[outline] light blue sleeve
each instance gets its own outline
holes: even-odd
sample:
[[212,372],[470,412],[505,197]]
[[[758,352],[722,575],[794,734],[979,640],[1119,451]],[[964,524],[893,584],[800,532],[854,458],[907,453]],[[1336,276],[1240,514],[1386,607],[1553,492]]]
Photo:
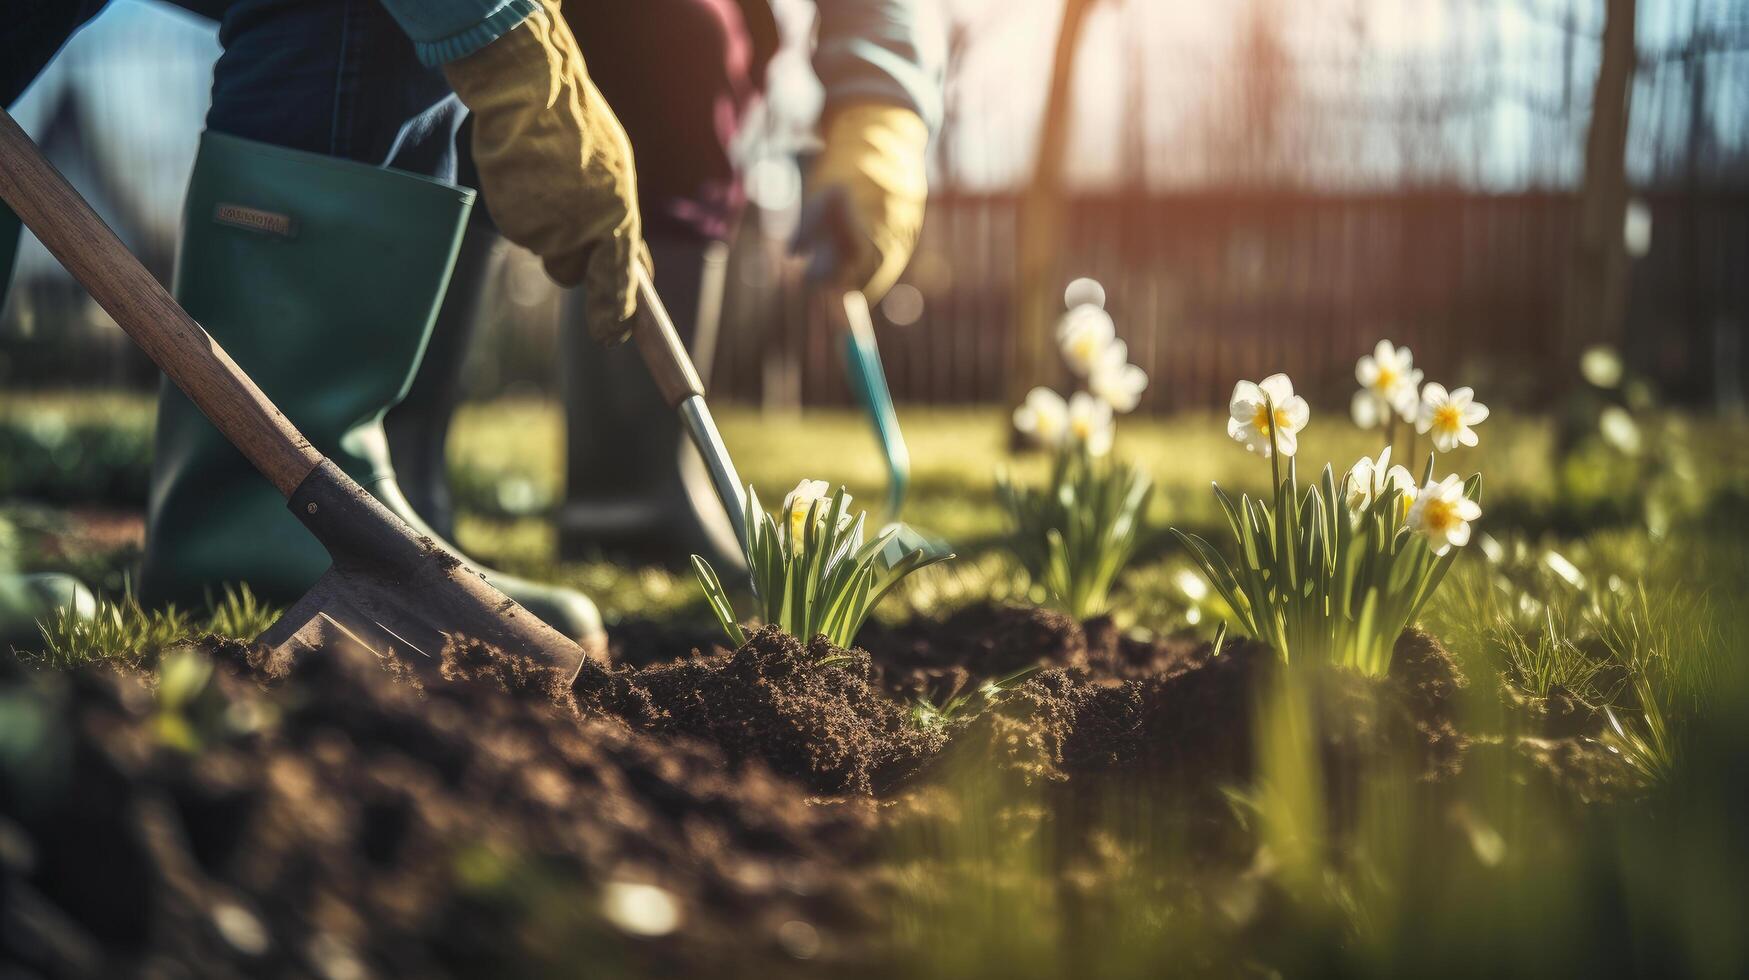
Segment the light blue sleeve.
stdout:
[[382,0],[383,5],[414,42],[416,53],[422,63],[433,67],[458,59],[479,50],[521,23],[540,6],[536,0]]
[[826,111],[841,102],[861,100],[887,102],[915,109],[933,131],[942,115],[943,41],[934,0],[816,0],[819,14],[814,69],[825,91]]

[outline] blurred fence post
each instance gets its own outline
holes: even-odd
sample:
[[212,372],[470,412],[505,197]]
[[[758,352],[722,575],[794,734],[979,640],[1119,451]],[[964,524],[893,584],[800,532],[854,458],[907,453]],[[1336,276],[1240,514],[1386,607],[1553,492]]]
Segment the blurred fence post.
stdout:
[[1052,297],[1061,284],[1052,281],[1056,257],[1061,253],[1065,208],[1063,184],[1064,153],[1068,139],[1075,60],[1086,18],[1096,0],[1066,0],[1054,52],[1049,85],[1032,174],[1023,193],[1019,217],[1018,267],[1015,285],[1016,357],[1007,385],[1007,403],[1018,404],[1032,386],[1047,380]]

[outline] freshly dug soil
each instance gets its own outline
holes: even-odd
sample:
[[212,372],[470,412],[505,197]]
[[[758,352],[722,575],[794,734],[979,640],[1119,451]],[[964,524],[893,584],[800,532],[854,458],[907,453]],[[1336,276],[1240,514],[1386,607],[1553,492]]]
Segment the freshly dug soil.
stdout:
[[579,674],[574,689],[584,704],[657,734],[695,737],[719,747],[732,763],[756,759],[823,795],[886,792],[915,771],[945,743],[945,733],[917,728],[899,704],[880,695],[870,684],[872,669],[868,653],[836,650],[821,637],[806,647],[774,626],[755,632],[740,650],[634,669],[610,671],[591,666]]
[[[868,820],[857,809],[810,807],[793,785],[749,759],[731,769],[717,750],[687,739],[654,739],[607,718],[582,718],[557,679],[531,662],[461,645],[445,651],[440,678],[424,679],[340,656],[265,663],[235,645],[212,644],[215,673],[197,699],[173,716],[161,712],[142,677],[103,667],[12,678],[5,693],[43,706],[16,743],[33,751],[7,755],[0,821],[3,959],[46,975],[163,975],[165,963],[198,964],[200,976],[427,976],[588,969],[592,975],[639,974],[704,962],[751,964],[788,962],[785,935],[855,936],[869,903],[845,861],[867,841]],[[800,951],[832,959],[852,953],[841,940]]]
[[1074,669],[1101,679],[1133,679],[1175,672],[1194,661],[1203,644],[1176,638],[1144,641],[1121,632],[1107,616],[1083,624],[1062,613],[1037,607],[979,604],[961,609],[944,621],[918,619],[890,629],[874,624],[865,628],[858,641],[874,658],[876,683],[895,696],[905,699],[927,696],[938,703],[966,689],[971,682],[1008,676],[1029,667]]
[[[1028,778],[1062,779],[1111,769],[1144,774],[1164,782],[1213,785],[1250,776],[1256,703],[1261,688],[1279,672],[1275,654],[1261,644],[1233,642],[1217,657],[1210,646],[1180,639],[1146,640],[1126,635],[1104,617],[1082,624],[1048,609],[974,605],[934,627],[924,620],[889,630],[868,630],[862,639],[876,661],[875,679],[896,696],[945,696],[965,690],[973,683],[1033,666],[1043,669],[955,735],[955,753],[977,746],[994,754],[990,764],[1011,767]],[[1409,631],[1397,643],[1389,678],[1376,682],[1338,671],[1318,671],[1323,728],[1333,748],[1384,750],[1403,743],[1415,747],[1417,772],[1426,779],[1451,775],[1460,765],[1465,741],[1456,728],[1456,699],[1467,681],[1443,646],[1425,632]],[[1332,764],[1346,765],[1339,752]]]
[[[1219,806],[1221,788],[1246,782],[1254,773],[1258,698],[1282,670],[1272,650],[1257,643],[1230,643],[1218,656],[1207,645],[1189,652],[1167,648],[1152,653],[1161,671],[1139,680],[1120,680],[1084,667],[1047,669],[1007,696],[957,734],[953,752],[978,752],[981,764],[1010,769],[1026,780],[1075,781],[1106,775],[1144,782],[1151,790],[1181,797],[1189,792]],[[1358,771],[1393,757],[1406,748],[1416,776],[1434,781],[1457,772],[1466,743],[1455,724],[1455,697],[1466,681],[1444,648],[1426,634],[1414,630],[1400,638],[1389,677],[1377,681],[1334,670],[1310,674],[1327,779],[1333,791],[1349,785]]]
[[[614,636],[618,665],[587,664],[571,685],[533,661],[465,643],[452,644],[428,673],[336,652],[292,662],[211,641],[212,678],[172,711],[153,692],[156,672],[97,666],[60,674],[16,668],[0,674],[0,708],[24,703],[0,745],[0,958],[45,975],[161,974],[167,963],[199,964],[201,976],[618,975],[687,970],[719,975],[777,975],[797,966],[880,976],[893,878],[882,850],[896,822],[948,824],[967,771],[1040,792],[1026,798],[1073,863],[1100,837],[1103,800],[1145,797],[1210,828],[1208,853],[1237,871],[1249,855],[1220,791],[1255,775],[1258,691],[1281,672],[1267,648],[1136,639],[1100,620],[1084,625],[1048,611],[983,605],[943,621],[868,630],[865,650],[847,652],[762,629],[732,653],[685,634],[640,625]],[[1466,746],[1453,706],[1465,679],[1431,636],[1405,634],[1388,679],[1316,671],[1314,707],[1331,806],[1340,818],[1357,772],[1406,748],[1416,776],[1438,782],[1458,769]],[[910,709],[917,696],[937,699],[1034,665],[1039,672],[965,716],[919,725]]]

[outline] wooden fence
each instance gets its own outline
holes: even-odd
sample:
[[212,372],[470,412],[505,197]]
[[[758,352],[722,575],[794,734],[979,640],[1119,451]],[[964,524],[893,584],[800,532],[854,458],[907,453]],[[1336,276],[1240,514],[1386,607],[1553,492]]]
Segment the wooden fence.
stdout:
[[[1556,329],[1574,202],[1570,194],[1383,193],[1364,195],[1187,192],[1143,197],[1089,196],[1073,201],[1055,284],[1088,275],[1103,282],[1120,335],[1151,378],[1143,411],[1220,407],[1235,380],[1288,370],[1300,389],[1328,407],[1343,406],[1354,389],[1353,363],[1382,337],[1411,346],[1429,379],[1484,388],[1496,403],[1536,405],[1558,394],[1576,377],[1573,363],[1556,349]],[[1631,365],[1660,382],[1670,397],[1693,403],[1740,400],[1744,386],[1744,331],[1749,322],[1749,191],[1712,191],[1702,195],[1650,194],[1650,250],[1636,261],[1623,346]],[[921,299],[921,315],[904,326],[880,318],[879,335],[895,398],[915,404],[999,403],[1008,400],[1016,348],[1013,309],[1017,203],[1012,196],[938,196],[932,201],[921,247],[904,283]],[[822,324],[780,239],[747,229],[731,254],[725,313],[711,384],[715,398],[781,407],[849,403],[838,342]],[[0,338],[0,386],[149,385],[156,377],[150,365],[63,277],[21,283]],[[473,393],[487,396],[514,384],[555,390],[555,299],[533,259],[523,254],[499,271],[488,340]]]
[[[1056,280],[1088,275],[1102,281],[1121,337],[1152,380],[1142,409],[1157,411],[1221,406],[1235,381],[1288,370],[1302,389],[1326,403],[1345,402],[1353,390],[1353,363],[1382,336],[1412,347],[1430,379],[1485,385],[1502,401],[1540,403],[1566,387],[1576,373],[1554,344],[1575,199],[1569,194],[1388,193],[1361,195],[1190,192],[1145,197],[1095,196],[1074,201]],[[1017,202],[1011,196],[937,197],[932,203],[923,243],[906,280],[924,301],[915,323],[880,327],[881,342],[896,399],[918,404],[984,403],[1007,399],[1015,349],[1013,308]],[[1651,250],[1636,262],[1624,347],[1632,364],[1694,400],[1718,388],[1719,358],[1749,321],[1749,193],[1710,193],[1703,197],[1651,195]],[[790,264],[776,253],[743,246],[732,258],[730,295],[712,384],[721,397],[770,403],[837,404],[849,399],[835,341],[819,325]],[[1739,363],[1724,366],[1740,379]]]

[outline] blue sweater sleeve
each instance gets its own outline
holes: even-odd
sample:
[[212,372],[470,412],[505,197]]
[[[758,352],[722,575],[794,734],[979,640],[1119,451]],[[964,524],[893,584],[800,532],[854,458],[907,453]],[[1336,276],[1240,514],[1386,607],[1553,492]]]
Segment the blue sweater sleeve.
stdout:
[[827,111],[840,102],[860,100],[886,102],[913,108],[933,130],[939,123],[942,110],[943,44],[938,24],[932,18],[934,5],[925,0],[817,0],[819,30],[813,65],[825,91]]
[[479,50],[519,24],[538,8],[538,0],[382,0],[384,6],[414,42],[416,54],[423,64],[434,66],[458,59]]

